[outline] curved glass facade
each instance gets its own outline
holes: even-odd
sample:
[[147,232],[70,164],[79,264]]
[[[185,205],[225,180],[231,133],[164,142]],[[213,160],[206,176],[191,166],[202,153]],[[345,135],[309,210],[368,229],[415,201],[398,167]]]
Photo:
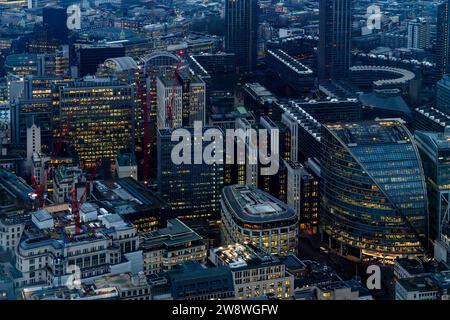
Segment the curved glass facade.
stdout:
[[358,251],[361,256],[367,255],[390,259],[400,256],[421,254],[424,249],[421,244],[426,236],[427,206],[425,182],[418,152],[407,129],[397,120],[352,123],[339,123],[324,127],[322,161],[322,193],[323,229],[328,236],[341,245],[341,253],[345,255],[347,251],[353,252]]

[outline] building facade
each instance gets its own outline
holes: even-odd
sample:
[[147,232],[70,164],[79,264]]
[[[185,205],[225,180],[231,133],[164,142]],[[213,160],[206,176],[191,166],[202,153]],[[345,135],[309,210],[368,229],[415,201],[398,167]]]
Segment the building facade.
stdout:
[[258,22],[258,12],[259,10],[258,1],[254,0],[225,0],[225,51],[236,54],[236,63],[241,73],[249,73],[253,72],[256,66],[257,52]]
[[[190,128],[182,129],[185,134],[190,137],[181,137],[184,142],[172,141],[172,134],[175,130],[165,129],[158,129],[157,144],[157,148],[158,166],[157,171],[158,191],[163,199],[171,206],[173,215],[187,219],[196,218],[218,218],[220,213],[220,194],[223,184],[223,163],[215,163],[209,164],[203,161],[196,163],[194,153],[196,149],[207,150],[204,148],[211,144],[215,144],[219,142],[208,142],[203,135],[209,129],[221,135],[224,133],[217,127],[203,127],[202,137],[194,137],[194,129]],[[175,147],[181,143],[187,147],[177,151],[183,155],[184,159],[190,159],[187,163],[183,162],[178,164],[173,163],[172,154]],[[223,147],[216,144],[216,147]]]
[[425,179],[417,148],[412,142],[413,138],[404,125],[398,120],[381,120],[375,121],[331,124],[323,127],[323,151],[321,163],[322,228],[324,236],[328,238],[330,246],[335,248],[343,255],[352,255],[362,259],[366,255],[390,260],[399,256],[416,255],[423,254],[426,245],[427,223],[427,201]]
[[320,80],[340,79],[346,77],[351,64],[351,45],[352,23],[352,0],[321,0],[319,3],[319,20],[318,75]]
[[418,147],[420,153],[426,179],[429,211],[429,237],[431,241],[440,239],[442,232],[450,222],[450,181],[450,135],[445,133],[437,133],[431,132],[415,131],[415,141]]
[[59,87],[59,94],[60,120],[62,124],[67,123],[68,130],[66,135],[63,139],[76,150],[80,163],[83,168],[93,168],[100,159],[109,159],[113,161],[122,149],[133,149],[134,135],[134,118],[135,112],[134,91],[131,85],[109,80],[110,79],[89,78],[82,81],[75,81]]
[[167,221],[167,227],[154,231],[146,233],[140,235],[141,239],[141,247],[143,251],[144,269],[144,274],[156,274],[172,270],[174,266],[191,260],[206,263],[207,247],[201,236],[188,227],[181,221],[177,219],[172,219]]
[[436,39],[436,66],[438,71],[440,75],[444,75],[450,71],[450,11],[450,1],[446,0],[441,3],[437,6],[437,27],[436,34],[440,35]]
[[250,243],[271,254],[276,254],[285,255],[297,252],[298,238],[298,216],[295,211],[279,200],[253,186],[241,185],[233,185],[222,188],[221,210],[222,217],[221,221],[222,235],[225,244],[242,243]]
[[279,259],[251,245],[234,244],[229,246],[211,249],[210,255],[210,259],[215,265],[222,266],[226,266],[230,268],[233,276],[235,295],[235,299],[250,299],[259,298],[265,296],[280,299],[291,299],[294,289],[294,276],[287,271],[284,263]]

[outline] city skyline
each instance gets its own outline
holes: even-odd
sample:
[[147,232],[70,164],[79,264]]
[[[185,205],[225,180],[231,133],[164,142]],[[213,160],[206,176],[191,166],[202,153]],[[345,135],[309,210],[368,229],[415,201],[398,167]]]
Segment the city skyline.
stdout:
[[[450,1],[386,2],[339,0],[272,1],[242,0],[170,0],[52,0],[0,0],[0,300],[145,300],[152,304],[167,300],[177,303],[171,315],[189,314],[189,300],[234,302],[265,301],[260,310],[283,299],[299,304],[311,300],[449,300],[450,287]],[[203,304],[195,315],[207,316]]]

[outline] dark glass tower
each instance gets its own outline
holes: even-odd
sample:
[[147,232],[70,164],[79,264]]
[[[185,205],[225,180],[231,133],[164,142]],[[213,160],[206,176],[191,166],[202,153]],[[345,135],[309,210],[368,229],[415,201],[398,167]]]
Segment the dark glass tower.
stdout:
[[[195,164],[195,151],[201,142],[200,156],[203,149],[212,144],[203,138],[194,137],[194,128],[178,129],[191,134],[192,143],[191,148],[191,159],[190,163],[174,164],[172,157],[172,153],[175,147],[180,142],[172,140],[172,134],[174,129],[157,129],[157,179],[158,191],[163,199],[171,206],[172,213],[176,216],[185,219],[203,219],[208,218],[217,219],[220,215],[220,198],[223,185],[223,164],[217,163],[208,164],[203,161],[200,163]],[[217,132],[223,132],[217,127],[203,127],[203,135],[209,129],[213,129]]]
[[58,40],[62,44],[67,44],[68,42],[67,14],[66,9],[59,7],[43,7],[43,24],[44,28],[47,32],[48,36],[54,40]]
[[236,62],[240,73],[249,73],[253,72],[256,66],[257,52],[258,17],[258,4],[257,0],[226,0],[225,15],[225,51],[236,54]]
[[413,138],[404,125],[395,119],[363,122],[339,123],[324,126],[322,139],[323,143],[322,166],[321,170],[322,180],[321,186],[322,202],[322,228],[332,247],[336,248],[343,255],[351,255],[361,258],[372,256],[390,260],[397,257],[422,254],[426,245],[427,203],[425,179],[418,151],[413,142]]
[[450,1],[448,0],[438,5],[437,12],[437,22],[436,55],[436,65],[438,72],[442,75],[450,72],[450,16],[449,12],[450,6]]
[[341,79],[346,77],[351,63],[351,35],[352,31],[351,0],[319,0],[319,17],[320,21],[319,26],[319,61],[318,72],[319,80],[332,80]]

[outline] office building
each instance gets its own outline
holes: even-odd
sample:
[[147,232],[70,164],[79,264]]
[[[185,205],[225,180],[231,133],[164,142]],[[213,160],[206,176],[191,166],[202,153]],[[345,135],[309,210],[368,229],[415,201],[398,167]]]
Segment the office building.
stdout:
[[414,109],[413,115],[414,125],[415,130],[429,131],[440,132],[445,132],[450,124],[450,115],[432,106],[425,106]]
[[146,275],[163,273],[173,269],[174,266],[181,264],[187,261],[197,261],[200,263],[206,263],[207,252],[207,248],[203,238],[181,221],[177,219],[172,219],[167,221],[167,227],[140,234],[140,247],[143,252],[143,270]]
[[14,254],[18,246],[23,232],[28,219],[27,219],[26,215],[24,215],[14,212],[10,214],[0,214],[0,251],[6,252]]
[[395,259],[394,264],[394,275],[395,279],[400,279],[409,278],[430,273],[435,273],[446,272],[450,271],[450,267],[441,261],[436,260],[425,257],[416,258],[401,258]]
[[296,162],[305,161],[309,158],[320,158],[322,144],[321,143],[321,129],[322,125],[316,119],[294,102],[289,103],[291,104],[279,106],[283,111],[281,122],[285,125],[286,129],[285,137],[287,146],[285,150],[290,150],[289,154],[284,156],[285,160],[290,160]]
[[68,44],[68,35],[69,31],[67,25],[67,9],[60,7],[43,7],[43,24],[44,28],[49,36],[53,39],[58,40],[62,44]]
[[46,287],[38,286],[25,288],[20,291],[20,299],[33,301],[40,300],[72,300],[77,301],[100,300],[116,300],[120,297],[118,290],[114,287],[110,287],[97,289],[92,285],[81,284],[80,288],[75,288],[71,289],[66,286],[51,286]]
[[362,114],[362,110],[361,103],[355,98],[335,98],[327,97],[327,99],[321,99],[301,100],[293,102],[292,105],[296,108],[300,108],[307,112],[311,116],[320,123],[322,124],[330,122],[343,121],[357,121],[361,120]]
[[133,224],[138,233],[142,233],[157,230],[166,226],[167,220],[171,218],[171,213],[170,206],[157,195],[143,184],[130,177],[118,179],[114,182],[102,181],[95,181],[92,188],[92,196],[100,206],[109,212],[118,214],[127,221]]
[[137,170],[138,172],[137,166],[137,162],[135,156],[133,152],[124,152],[119,154],[116,158],[115,162],[116,166],[116,175],[119,179],[123,178],[130,177],[136,180],[137,180]]
[[437,71],[441,76],[450,72],[450,0],[445,0],[437,6],[437,25],[436,34],[440,36],[436,36],[436,63]]
[[444,75],[442,79],[438,81],[437,85],[436,86],[436,108],[442,112],[449,115],[450,113],[450,75]]
[[277,106],[278,100],[272,93],[259,83],[247,83],[242,87],[244,104],[248,111],[251,111],[256,119],[258,119],[262,116],[275,117],[278,109]]
[[78,76],[83,77],[89,75],[95,75],[100,64],[104,63],[108,59],[112,58],[125,57],[125,50],[123,46],[117,45],[90,45],[84,44],[79,47],[77,51],[78,61]]
[[194,55],[190,55],[188,59],[190,68],[204,81],[205,81],[207,88],[207,94],[210,95],[216,92],[222,92],[224,91],[231,92],[236,84],[237,77],[236,76],[236,57],[234,53],[226,53],[220,52],[215,54],[203,53]]
[[[282,128],[269,117],[264,116],[260,118],[259,124],[259,128],[267,131],[267,150],[268,154],[274,150],[277,152],[278,156],[273,158],[268,165],[259,164],[257,170],[259,170],[257,180],[258,184],[257,185],[259,189],[268,193],[281,201],[286,202],[287,198],[287,174],[285,166],[281,158],[285,151],[284,146],[280,141],[284,141],[285,128],[281,125]],[[270,167],[274,168],[277,164],[279,170],[273,174],[265,175],[261,174],[261,170],[265,169],[270,170]]]
[[294,275],[288,272],[286,267],[282,260],[275,256],[273,256],[250,244],[241,244],[238,243],[222,247],[210,249],[210,260],[217,266],[225,266],[230,268],[233,275],[235,299],[252,299],[266,297],[281,299],[291,299],[294,289]]
[[5,73],[8,74],[23,76],[30,75],[39,75],[38,58],[38,54],[28,54],[22,53],[20,54],[12,54],[7,56],[5,60],[4,65]]
[[446,272],[441,273],[430,273],[417,276],[410,278],[398,279],[395,286],[395,300],[446,300],[450,299],[450,273]]
[[318,58],[318,76],[320,81],[343,79],[348,75],[348,71],[351,65],[351,46],[352,24],[352,0],[319,0],[319,35]]
[[298,216],[295,211],[279,200],[253,186],[239,185],[223,187],[221,205],[222,222],[221,226],[223,239],[225,244],[242,243],[250,243],[271,254],[285,255],[297,252],[298,222]]
[[429,214],[429,236],[431,241],[439,240],[443,229],[449,224],[450,220],[449,214],[450,188],[450,134],[444,133],[427,132],[421,131],[415,131],[415,142],[419,150],[424,170],[425,178],[427,186],[427,190]]
[[171,297],[175,300],[204,300],[233,299],[235,298],[234,294],[233,279],[230,268],[224,266],[208,268],[194,261],[188,261],[168,272],[165,277],[170,285],[170,291]]
[[330,124],[323,127],[322,141],[323,145],[321,163],[322,231],[330,246],[336,249],[342,255],[351,255],[361,258],[369,256],[390,260],[400,256],[422,255],[427,245],[426,237],[428,211],[425,180],[418,150],[413,143],[413,137],[400,120],[379,120],[375,121]]
[[150,284],[149,284],[145,275],[141,272],[136,274],[136,273],[127,272],[122,274],[110,275],[104,276],[94,280],[93,287],[97,290],[101,292],[110,290],[114,292],[117,289],[118,299],[123,300],[151,300]]
[[316,286],[312,289],[314,293],[314,298],[318,300],[374,300],[368,289],[362,284],[355,280],[349,280],[345,281],[341,280],[326,284],[320,284]]
[[275,49],[268,49],[265,59],[266,62],[271,71],[276,75],[278,80],[285,83],[289,87],[294,89],[295,92],[300,95],[305,94],[311,91],[315,88],[315,75],[313,70],[293,57],[283,50],[273,48]]
[[[162,77],[158,77],[156,90],[157,96],[157,125],[158,129],[165,128],[192,127],[195,121],[205,122],[206,88],[204,81],[184,68],[177,73],[174,78]],[[170,121],[169,104],[172,107],[171,112],[172,119]]]
[[4,201],[3,203],[4,209],[9,210],[8,206],[30,209],[36,203],[32,196],[34,189],[26,183],[23,178],[19,177],[11,172],[4,169],[0,168],[0,190],[2,197],[0,200]]
[[[194,128],[182,129],[190,135],[188,142],[190,148],[182,150],[183,157],[190,156],[189,163],[174,164],[172,157],[172,149],[181,142],[171,140],[173,130],[165,129],[158,129],[157,144],[157,171],[158,191],[163,199],[171,206],[172,212],[175,216],[179,216],[185,218],[218,218],[220,214],[220,196],[223,185],[223,163],[213,163],[209,164],[201,160],[201,163],[194,163],[195,159],[194,151],[201,145],[201,151],[214,142],[215,148],[223,148],[223,145],[219,145],[217,141],[211,142],[206,140],[203,134],[209,129],[223,136],[222,131],[217,127],[202,127],[202,137],[198,138],[194,136]],[[187,137],[183,137],[182,137],[185,144]]]
[[61,125],[66,123],[68,128],[66,135],[63,139],[76,150],[82,168],[94,167],[100,159],[114,160],[122,149],[133,149],[134,137],[134,118],[135,110],[134,91],[131,85],[106,79],[92,78],[87,78],[80,81],[73,81],[59,87],[59,117]]
[[310,163],[313,169],[304,165],[290,161],[285,161],[285,165],[287,169],[287,204],[292,208],[293,208],[299,217],[299,226],[302,231],[313,234],[318,233],[319,220],[320,198],[320,170],[314,168],[318,168],[318,164],[314,165],[312,158]]
[[254,0],[225,0],[225,51],[229,53],[235,53],[236,61],[239,73],[250,73],[254,72],[256,66],[257,52],[258,24],[258,14],[259,10],[258,1]]
[[62,204],[67,203],[71,201],[72,193],[73,188],[75,188],[77,183],[87,181],[81,169],[77,166],[71,166],[59,165],[55,170],[53,176],[52,197],[52,201],[56,204]]
[[32,213],[32,224],[24,230],[16,254],[16,269],[22,273],[20,281],[20,287],[39,285],[47,286],[52,285],[57,286],[67,282],[72,273],[73,266],[77,266],[81,269],[80,280],[84,282],[97,276],[109,274],[116,274],[135,270],[142,271],[142,263],[135,256],[143,253],[138,251],[139,241],[135,228],[115,214],[100,214],[97,218],[82,225],[79,233],[74,232],[73,222],[63,217],[68,213],[64,211],[51,213],[46,210],[41,210]]

